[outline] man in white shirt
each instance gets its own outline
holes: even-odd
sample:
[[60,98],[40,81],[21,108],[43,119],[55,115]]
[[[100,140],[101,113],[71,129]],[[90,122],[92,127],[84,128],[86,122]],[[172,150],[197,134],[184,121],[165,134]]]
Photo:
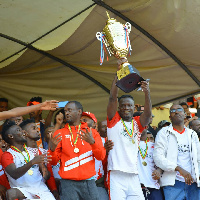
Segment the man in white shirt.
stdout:
[[4,140],[9,144],[10,144],[10,148],[2,155],[2,165],[6,172],[11,188],[8,194],[8,200],[12,200],[16,198],[23,199],[27,198],[30,199],[38,198],[38,197],[42,200],[55,200],[55,199],[43,181],[43,177],[41,173],[43,171],[39,168],[39,164],[50,161],[48,156],[44,154],[35,156],[32,152],[28,150],[26,145],[23,144],[26,142],[26,135],[24,131],[18,126],[13,122],[8,122],[3,128],[2,135]]
[[200,150],[200,146],[197,134],[196,132],[184,126],[184,121],[185,115],[184,110],[181,105],[173,105],[170,109],[170,117],[172,124],[169,126],[162,128],[158,133],[156,138],[153,157],[156,165],[164,171],[160,181],[161,186],[164,186],[164,191],[165,199],[170,200],[195,199],[193,200],[199,199],[199,190],[200,182],[199,184]]
[[[110,196],[110,200],[126,200],[124,199],[133,200],[140,200],[144,199],[138,176],[137,161],[138,145],[140,138],[141,133],[144,129],[149,123],[151,115],[151,104],[149,86],[146,81],[141,81],[141,87],[145,95],[145,99],[144,112],[139,116],[133,118],[134,108],[134,102],[133,97],[129,95],[125,95],[119,98],[119,100],[117,101],[118,92],[118,88],[116,87],[117,75],[112,84],[109,101],[107,109],[107,130],[108,140],[112,140],[114,144],[113,149],[109,151],[108,156],[108,184]],[[122,64],[128,61],[125,59],[120,59],[118,65]],[[119,101],[119,108],[118,105],[118,101]]]

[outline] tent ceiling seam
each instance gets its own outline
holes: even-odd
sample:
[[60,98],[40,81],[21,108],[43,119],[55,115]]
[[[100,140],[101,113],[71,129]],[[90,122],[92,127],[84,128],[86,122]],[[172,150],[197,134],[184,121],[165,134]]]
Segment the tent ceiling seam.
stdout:
[[[29,43],[31,45],[36,42],[38,41],[49,34],[65,24],[73,19],[84,12],[89,9],[93,6],[97,4],[95,3],[92,4],[79,12],[70,18],[60,24],[44,34],[33,41]],[[16,55],[22,51],[26,49],[27,48],[24,48],[22,49],[6,58],[1,61],[0,62],[1,63],[12,57]]]
[[15,38],[5,35],[1,33],[0,32],[0,37],[3,37],[4,38],[12,41],[22,45],[29,49],[30,49],[39,53],[46,56],[51,59],[56,61],[68,67],[73,70],[82,75],[97,85],[101,88],[107,93],[110,93],[110,90],[107,88],[105,86],[95,79],[87,74],[76,67],[68,63],[61,59],[46,52],[38,49],[34,47],[30,44],[28,44]]
[[[27,48],[28,48],[39,53],[48,57],[51,59],[56,61],[66,66],[87,78],[100,87],[105,91],[108,93],[111,91],[99,82],[87,74],[76,67],[66,62],[61,59],[46,52],[38,49],[30,45],[37,41],[49,34],[58,28],[82,13],[96,4],[105,8],[109,10],[121,18],[131,23],[131,25],[141,32],[150,39],[164,51],[177,63],[178,63],[181,68],[186,71],[186,72],[200,87],[200,82],[188,68],[170,51],[156,39],[146,31],[134,22],[116,10],[115,10],[111,7],[100,0],[92,0],[96,3],[91,4],[91,5],[75,15],[61,24],[57,26],[35,40],[28,44],[24,42],[6,35],[1,33],[0,32],[0,37],[7,39],[25,46],[24,48],[1,61],[0,62],[0,63],[10,58],[19,53]],[[182,98],[199,93],[200,91],[199,91],[192,93],[169,100],[161,102],[162,103],[154,104],[153,107],[154,107],[168,103],[179,99]]]
[[114,9],[105,3],[101,0],[93,0],[95,3],[102,7],[103,7],[108,10],[115,14],[119,17],[126,21],[127,21],[134,27],[142,33],[151,40],[157,45],[171,57],[186,73],[194,80],[199,87],[200,87],[200,82],[196,76],[190,71],[186,65],[182,63],[180,59],[179,59],[168,49],[154,37],[141,27],[137,24],[131,20],[127,17],[122,14],[118,11]]

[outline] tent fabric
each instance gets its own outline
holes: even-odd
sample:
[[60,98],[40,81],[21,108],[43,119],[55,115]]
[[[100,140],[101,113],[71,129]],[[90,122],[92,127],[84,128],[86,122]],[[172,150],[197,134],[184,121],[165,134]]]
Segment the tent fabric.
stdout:
[[[115,18],[122,23],[127,23],[121,16],[123,16],[142,28],[147,34],[133,26],[130,35],[130,39],[132,47],[132,55],[128,57],[129,63],[136,67],[144,79],[150,78],[150,85],[151,95],[153,106],[171,101],[175,99],[200,92],[200,66],[199,45],[200,41],[198,24],[200,20],[200,2],[196,1],[188,2],[189,1],[171,0],[164,1],[154,0],[144,0],[136,1],[126,0],[122,1],[118,0],[109,1],[87,0],[73,0],[42,1],[18,0],[16,1],[9,0],[5,1],[0,1],[0,18],[1,22],[0,35],[0,96],[8,98],[10,107],[24,106],[29,99],[34,96],[42,96],[44,101],[45,99],[72,100],[78,100],[83,104],[84,110],[92,112],[96,115],[98,120],[102,120],[106,118],[106,106],[108,102],[110,87],[117,69],[117,59],[113,56],[106,60],[106,53],[103,65],[99,66],[100,48],[100,43],[96,38],[96,32],[101,32],[107,19],[106,11],[107,9],[111,17]],[[132,91],[130,94],[134,96],[135,102],[140,104],[144,104],[144,96],[143,92]],[[154,38],[158,43],[149,39],[148,34]],[[119,95],[124,94],[120,90]]]

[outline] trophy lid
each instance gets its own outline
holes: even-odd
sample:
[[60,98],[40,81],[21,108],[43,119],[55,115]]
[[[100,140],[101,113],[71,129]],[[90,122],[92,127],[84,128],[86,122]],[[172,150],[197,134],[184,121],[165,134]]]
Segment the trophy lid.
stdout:
[[108,24],[110,24],[118,21],[114,18],[110,18],[109,13],[106,11],[108,19],[106,22],[106,26]]

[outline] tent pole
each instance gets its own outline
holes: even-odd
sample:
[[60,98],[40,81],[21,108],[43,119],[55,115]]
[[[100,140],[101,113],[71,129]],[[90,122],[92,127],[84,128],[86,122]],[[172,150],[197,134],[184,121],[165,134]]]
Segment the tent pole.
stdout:
[[58,62],[71,69],[75,71],[88,79],[101,88],[107,93],[109,94],[110,92],[110,90],[98,81],[96,80],[92,77],[87,74],[76,67],[59,58],[44,51],[38,49],[34,47],[30,44],[28,44],[15,38],[5,35],[1,33],[0,32],[0,37],[2,37],[17,43],[26,47],[25,49],[27,48],[37,52],[53,60]]

